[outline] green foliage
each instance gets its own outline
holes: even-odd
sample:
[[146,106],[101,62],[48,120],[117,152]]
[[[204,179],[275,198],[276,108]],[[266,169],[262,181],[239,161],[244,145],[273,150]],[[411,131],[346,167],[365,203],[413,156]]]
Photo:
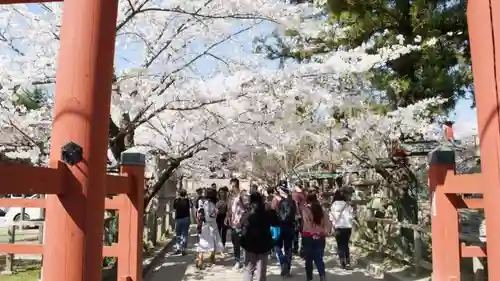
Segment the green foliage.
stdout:
[[18,98],[15,102],[16,105],[23,105],[29,110],[34,110],[38,109],[44,105],[47,101],[48,97],[47,96],[47,92],[43,89],[38,87],[32,90],[23,89],[18,93],[17,94],[17,98]]
[[[119,220],[118,213],[115,211],[108,211],[110,210],[106,211],[108,215],[105,220],[104,229],[104,238],[103,245],[106,246],[110,246],[114,243],[118,243],[118,218]],[[116,258],[112,257],[104,257],[103,262],[103,267],[107,267],[111,265],[115,262],[116,262]]]
[[[324,33],[318,38],[301,38],[296,31],[287,31],[285,35],[295,37],[296,46],[289,46],[279,38],[258,41],[259,51],[267,53],[270,59],[282,59],[290,58],[301,62],[314,59],[314,55],[324,53],[341,48],[346,49],[357,47],[365,43],[369,46],[368,52],[373,53],[398,43],[406,44],[420,44],[422,48],[391,61],[385,65],[374,69],[370,79],[376,90],[385,91],[384,99],[380,102],[390,105],[390,109],[407,105],[426,98],[439,96],[449,100],[437,111],[447,111],[453,108],[457,100],[473,92],[467,27],[465,10],[466,0],[328,0],[327,5],[330,17],[327,24],[334,24],[343,30],[341,35]],[[305,52],[302,47],[307,43],[309,46]]]
[[114,243],[118,242],[118,215],[116,212],[108,211],[106,211],[110,213],[110,217],[108,217],[105,221],[105,226],[104,231],[105,229],[104,244],[106,246],[110,246]]
[[0,281],[38,281],[39,279],[40,270],[40,266],[41,265],[37,264],[36,265],[32,265],[28,266],[24,265],[20,267],[16,268],[16,273],[12,275],[0,275]]

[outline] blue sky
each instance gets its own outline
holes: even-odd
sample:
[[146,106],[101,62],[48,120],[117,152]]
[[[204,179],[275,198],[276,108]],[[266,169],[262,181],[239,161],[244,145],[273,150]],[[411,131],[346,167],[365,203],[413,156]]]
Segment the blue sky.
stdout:
[[458,102],[453,113],[449,115],[451,120],[455,121],[454,128],[455,134],[457,138],[465,137],[476,134],[477,130],[477,120],[476,109],[471,109],[472,99],[465,99]]
[[[451,120],[455,121],[455,131],[458,138],[474,134],[477,127],[477,121],[476,110],[471,108],[472,103],[470,99],[465,99],[458,102],[454,111],[450,115]],[[262,34],[270,34],[274,29],[273,24],[266,23],[259,26],[250,33],[246,33],[235,39],[241,43],[245,52],[251,53],[253,50],[252,45],[252,41],[255,35]],[[133,58],[134,54],[130,52],[134,49],[132,48],[125,52],[119,50],[116,55],[116,59],[117,69],[130,68],[135,67],[122,58],[124,57]],[[206,57],[198,60],[196,66],[203,75],[210,75],[210,72],[216,62],[213,58]],[[228,44],[222,44],[213,51],[218,55],[228,57],[228,54],[233,54],[232,45]],[[33,4],[34,5],[29,5],[31,9],[40,11],[39,5]],[[277,66],[276,62],[269,62],[263,64],[273,67]],[[200,47],[200,52],[203,51]]]
[[[454,111],[448,117],[455,122],[455,133],[457,138],[467,137],[476,133],[477,127],[477,117],[475,108],[471,108],[472,103],[471,99],[463,99],[458,102]],[[238,42],[242,42],[242,46],[245,52],[251,53],[253,50],[252,43],[253,37],[257,34],[264,34],[272,32],[274,28],[268,24],[263,24],[251,33],[242,34],[236,39]],[[200,72],[200,74],[210,76],[213,66],[216,62],[212,57],[203,57],[198,60],[195,65]],[[233,45],[227,44],[223,44],[212,51],[217,55],[223,57],[229,57],[233,52]],[[130,57],[134,55],[130,53],[118,52],[117,55],[117,61],[118,69],[122,69],[125,67],[132,67],[129,62],[125,61],[119,57]],[[263,64],[269,67],[277,67],[277,62],[268,61]],[[200,52],[204,51],[204,49],[200,48]]]

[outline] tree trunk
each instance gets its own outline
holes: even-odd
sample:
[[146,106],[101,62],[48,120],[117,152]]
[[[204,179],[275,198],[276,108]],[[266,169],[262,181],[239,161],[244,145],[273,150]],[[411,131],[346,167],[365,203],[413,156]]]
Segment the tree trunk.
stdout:
[[[395,171],[398,176],[396,177],[397,181],[394,183],[398,186],[397,190],[398,192],[394,201],[396,205],[397,215],[398,222],[418,225],[418,198],[416,190],[416,184],[412,176],[407,169],[402,168]],[[413,230],[408,228],[401,228],[401,247],[404,253],[412,255],[414,249],[414,239]]]

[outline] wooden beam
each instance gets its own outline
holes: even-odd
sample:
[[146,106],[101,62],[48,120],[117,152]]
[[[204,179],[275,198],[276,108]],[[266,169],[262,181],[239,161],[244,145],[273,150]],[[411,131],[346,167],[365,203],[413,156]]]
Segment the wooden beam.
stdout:
[[[38,208],[44,208],[46,207],[45,203],[45,199],[34,199],[12,198],[0,198],[0,207],[15,207]],[[119,195],[114,198],[105,198],[105,208],[108,210],[117,210],[121,209],[122,205],[125,203],[121,199]]]
[[63,0],[0,0],[0,5],[15,4],[33,4],[40,3],[57,2],[63,2]]
[[106,198],[105,201],[105,209],[108,210],[118,210],[122,209],[123,205],[124,205],[124,201],[121,197],[125,195],[118,195],[111,199],[112,198]]
[[130,193],[130,192],[132,188],[132,183],[133,183],[128,176],[124,175],[107,175],[107,179],[106,188],[107,195],[121,194],[125,194]]
[[457,194],[446,194],[446,196],[450,201],[456,209],[483,209],[484,207],[484,200],[481,198],[464,198],[460,196]]
[[445,182],[443,185],[438,185],[437,188],[442,189],[444,193],[449,194],[482,194],[484,190],[483,188],[484,186],[482,181],[481,174],[463,174],[457,175],[452,171],[448,171],[446,175]]
[[485,247],[475,246],[469,246],[464,243],[461,243],[461,257],[467,258],[476,257],[487,257],[487,252]]
[[[0,244],[0,253],[24,254],[38,254],[43,255],[43,245],[39,244]],[[114,244],[111,246],[103,246],[103,257],[117,257],[119,252],[118,244]]]
[[103,257],[118,257],[119,255],[119,245],[117,244],[113,244],[110,246],[103,246]]
[[16,207],[37,208],[45,208],[45,199],[33,199],[13,198],[0,198],[0,207]]
[[0,194],[62,194],[64,191],[63,176],[67,168],[63,163],[60,163],[57,168],[35,167],[24,164],[12,163],[0,163],[0,177],[2,180],[0,183]]
[[43,255],[43,245],[39,244],[0,244],[0,253],[24,254],[38,254]]
[[484,200],[481,198],[463,198],[463,200],[466,206],[466,208],[471,209],[484,209]]

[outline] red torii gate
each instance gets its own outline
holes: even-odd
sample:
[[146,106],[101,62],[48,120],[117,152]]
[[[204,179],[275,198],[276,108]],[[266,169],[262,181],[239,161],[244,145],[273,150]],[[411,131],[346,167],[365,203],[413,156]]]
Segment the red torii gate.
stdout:
[[[19,193],[21,186],[30,186],[30,193],[44,193],[53,194],[47,200],[47,237],[44,261],[44,280],[56,281],[82,281],[99,280],[102,254],[102,231],[106,178],[105,171],[111,84],[117,11],[117,0],[67,0],[64,9],[57,80],[51,156],[51,168],[32,168],[17,166],[3,166],[0,172],[4,179],[11,179],[16,186],[2,186],[2,193]],[[455,176],[450,152],[438,152],[431,158],[430,183],[433,201],[433,257],[434,277],[436,281],[460,280],[460,257],[486,256],[486,249],[471,246],[459,245],[457,208],[485,208],[488,233],[495,233],[500,224],[500,204],[496,204],[500,196],[500,132],[499,87],[500,59],[500,44],[494,44],[500,37],[500,1],[486,0],[468,1],[468,21],[472,53],[479,126],[482,170],[482,174]],[[60,164],[60,148],[70,140],[79,144],[84,148],[84,162],[72,167]],[[489,264],[500,264],[500,238],[490,234],[487,245]],[[459,193],[483,193],[484,200],[471,199],[465,200],[458,196]],[[493,266],[488,269],[491,280],[500,280],[500,268]],[[36,3],[41,1],[27,0],[0,0],[0,4]],[[140,263],[140,250],[131,254],[128,263]],[[137,276],[123,276],[127,279],[140,280]],[[129,197],[140,194],[138,187]],[[141,174],[136,174],[135,180],[141,179]],[[137,212],[139,205],[134,205]]]
[[[500,93],[500,32],[500,1],[490,0],[469,0],[467,4],[467,16],[472,58],[472,65],[474,76],[475,96],[477,108],[481,158],[481,174],[455,175],[455,156],[452,150],[436,151],[430,155],[429,185],[432,202],[432,233],[433,281],[460,281],[460,258],[487,257],[489,266],[487,275],[489,280],[500,280],[500,248],[500,237],[495,234],[500,228]],[[459,225],[457,209],[485,209],[487,236],[486,247],[474,246],[469,246],[459,243]],[[484,194],[482,199],[465,199],[460,194]]]
[[[3,180],[0,193],[28,193],[49,194],[46,200],[29,201],[25,200],[1,200],[0,205],[9,206],[46,207],[46,241],[43,247],[35,245],[0,245],[2,251],[14,253],[43,253],[43,281],[100,281],[103,252],[103,226],[106,194],[127,193],[109,202],[107,208],[120,210],[119,233],[119,244],[104,248],[104,256],[117,256],[119,260],[118,275],[124,280],[141,281],[143,187],[144,183],[144,156],[139,154],[122,155],[122,176],[107,176],[106,171],[111,88],[112,81],[118,0],[65,0],[63,11],[56,89],[54,116],[51,141],[50,168],[37,168],[20,165],[0,165],[0,175]],[[61,147],[70,142],[78,143],[83,149],[83,160],[72,167],[61,162]],[[50,0],[0,0],[0,4],[55,2]]]

